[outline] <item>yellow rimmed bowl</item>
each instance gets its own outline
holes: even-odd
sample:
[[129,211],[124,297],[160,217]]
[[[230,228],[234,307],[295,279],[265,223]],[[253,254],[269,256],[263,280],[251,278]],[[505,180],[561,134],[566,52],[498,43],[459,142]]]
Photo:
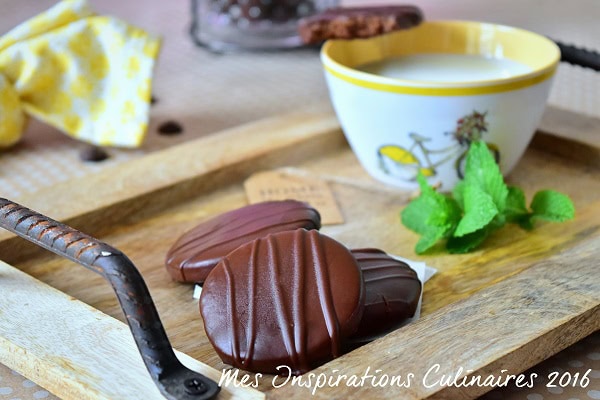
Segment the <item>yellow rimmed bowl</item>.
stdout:
[[[416,188],[416,176],[421,172],[433,184],[440,184],[443,190],[450,190],[463,175],[467,149],[473,140],[484,140],[505,175],[515,167],[529,143],[541,118],[560,57],[560,49],[550,40],[533,32],[501,25],[468,21],[428,21],[414,28],[372,38],[357,40],[329,40],[322,48],[321,57],[332,102],[343,130],[357,158],[370,175],[386,183],[408,189]],[[388,72],[366,66],[385,62]]]

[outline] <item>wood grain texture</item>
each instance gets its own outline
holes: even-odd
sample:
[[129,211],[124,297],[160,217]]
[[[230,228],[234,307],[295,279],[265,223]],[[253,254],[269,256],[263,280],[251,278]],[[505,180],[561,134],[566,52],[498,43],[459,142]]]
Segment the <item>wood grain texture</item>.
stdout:
[[[569,152],[557,151],[564,139],[539,134],[507,181],[523,187],[529,200],[537,189],[552,188],[568,193],[576,203],[576,220],[562,224],[543,223],[531,233],[510,226],[494,234],[479,251],[464,255],[447,255],[437,250],[425,256],[413,255],[417,237],[399,224],[399,213],[412,194],[376,182],[362,170],[337,128],[337,122],[327,113],[285,117],[255,124],[173,148],[67,185],[40,194],[39,198],[26,198],[24,204],[81,228],[125,252],[143,274],[174,347],[220,371],[224,367],[205,336],[196,301],[192,299],[192,286],[171,282],[164,266],[165,253],[178,236],[208,217],[248,204],[242,185],[243,179],[258,170],[285,167],[286,172],[328,181],[346,221],[343,225],[325,227],[322,231],[351,247],[378,247],[395,254],[424,261],[440,271],[425,285],[421,323],[401,330],[322,367],[329,371],[336,366],[354,369],[380,359],[391,375],[406,370],[398,360],[423,368],[441,354],[451,369],[463,360],[479,373],[505,368],[517,372],[557,352],[598,327],[598,297],[578,293],[580,283],[597,289],[598,273],[590,275],[589,263],[599,256],[598,235],[600,228],[600,169],[597,149],[585,143],[575,144]],[[97,276],[65,260],[40,251],[26,250],[23,241],[0,235],[0,257],[42,281],[120,320],[122,314],[110,288]],[[472,399],[479,391],[418,391],[414,384],[406,395]],[[262,380],[259,389],[274,397],[294,396],[292,388],[273,391],[269,379]],[[371,392],[360,391],[364,397],[399,397],[399,392],[375,389]],[[423,360],[406,352],[407,343],[429,351]],[[350,392],[340,388],[326,395],[345,399]],[[445,316],[452,312],[469,322],[468,327]],[[513,285],[517,288],[536,288],[531,301],[523,291],[512,290]],[[44,371],[30,371],[29,379],[39,380]],[[546,289],[555,294],[548,299],[544,295]],[[556,267],[544,267],[549,259]],[[573,291],[564,289],[573,281]],[[504,338],[508,325],[512,334]],[[549,315],[553,306],[559,314]],[[421,330],[424,322],[432,329]],[[522,342],[516,333],[523,330]]]
[[[93,235],[98,233],[132,213],[140,211],[151,214],[173,200],[181,201],[220,186],[226,181],[232,182],[243,179],[258,170],[267,168],[276,163],[301,161],[309,156],[316,156],[343,143],[344,139],[339,134],[339,125],[334,115],[329,112],[297,112],[244,125],[175,146],[126,163],[105,168],[98,173],[71,180],[20,198],[11,200]],[[21,241],[8,240],[12,235],[5,231],[0,231],[0,252],[10,264],[28,257],[36,250]]]
[[600,120],[597,116],[591,115],[586,115],[555,106],[546,106],[546,108],[539,126],[539,130],[546,132],[550,132],[565,138],[578,142],[583,143],[596,148],[600,147],[600,135],[597,134],[600,130]]
[[[464,387],[442,386],[442,376],[461,379],[465,376],[500,377],[521,372],[600,328],[600,281],[597,277],[597,250],[600,245],[600,235],[598,231],[592,238],[550,259],[541,261],[522,273],[485,289],[470,297],[428,315],[417,322],[313,371],[313,373],[336,377],[332,371],[339,370],[345,374],[362,376],[368,366],[371,371],[382,370],[379,374],[400,375],[404,377],[414,374],[410,387],[399,388],[391,386],[377,387],[368,383],[341,396],[339,388],[321,388],[316,397],[324,399],[341,398],[357,399],[362,398],[442,399],[455,400],[476,398],[490,389],[485,387],[470,386]],[[304,399],[308,393],[300,387],[271,390],[270,399]]]
[[[0,362],[26,376],[35,377],[38,384],[64,399],[82,400],[87,399],[164,399],[147,372],[128,327],[124,324],[0,261],[0,283],[3,294],[0,298]],[[179,352],[178,357],[188,367],[218,381],[221,376],[220,372]],[[264,398],[263,394],[255,390],[240,388],[230,384],[219,398],[248,398],[257,399]]]

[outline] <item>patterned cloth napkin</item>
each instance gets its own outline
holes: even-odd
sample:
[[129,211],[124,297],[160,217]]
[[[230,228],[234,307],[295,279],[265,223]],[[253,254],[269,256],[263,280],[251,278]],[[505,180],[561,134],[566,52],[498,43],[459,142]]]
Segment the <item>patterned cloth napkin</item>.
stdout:
[[0,147],[7,147],[20,140],[29,114],[53,126],[75,138],[98,145],[110,145],[128,147],[137,147],[142,143],[147,127],[153,65],[159,49],[159,41],[143,31],[114,18],[95,15],[89,7],[86,0],[64,0],[43,13],[21,24],[0,38]]

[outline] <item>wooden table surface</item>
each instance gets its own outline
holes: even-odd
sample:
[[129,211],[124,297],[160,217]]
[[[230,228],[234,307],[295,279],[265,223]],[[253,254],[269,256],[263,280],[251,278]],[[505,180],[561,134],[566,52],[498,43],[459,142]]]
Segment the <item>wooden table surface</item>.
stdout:
[[[11,174],[0,174],[0,192],[7,197],[19,198],[47,185],[99,170],[107,166],[127,161],[181,142],[226,128],[306,106],[314,99],[325,100],[327,96],[316,51],[308,50],[282,54],[239,54],[216,56],[194,47],[185,32],[189,21],[188,4],[184,2],[128,1],[105,0],[92,2],[99,11],[119,16],[164,36],[164,46],[156,72],[155,92],[159,103],[153,108],[148,140],[142,149],[134,151],[112,150],[110,160],[104,165],[81,165],[76,157],[80,145],[48,127],[35,123],[30,126],[25,141],[14,152],[0,155],[3,171],[12,166]],[[447,1],[422,0],[416,4],[422,7],[427,18],[477,19],[523,27],[566,41],[590,47],[597,46],[600,32],[596,19],[600,14],[600,4],[595,0],[566,2],[556,0],[498,1]],[[598,141],[600,134],[600,74],[567,65],[561,65],[550,99],[551,112],[546,114],[541,128],[561,126],[564,131],[587,141]],[[549,389],[542,380],[531,390],[514,391],[509,388],[488,393],[488,399],[500,398],[537,400],[544,399],[600,399],[600,337],[598,333],[536,367],[545,376],[548,370],[580,372],[591,368],[592,385],[584,390],[569,388]],[[52,398],[45,390],[0,366],[0,397],[9,399]],[[4,31],[49,5],[54,1],[35,1],[1,0],[0,33]],[[168,138],[155,135],[156,126],[168,119],[177,119],[186,127],[194,126],[179,138]],[[45,176],[24,167],[31,159],[38,170],[46,168],[38,162],[40,151],[51,159],[62,160],[53,165],[57,172]],[[573,126],[572,121],[587,121],[584,126]],[[586,115],[582,120],[573,116],[580,114]],[[348,0],[347,4],[357,4],[361,2]]]

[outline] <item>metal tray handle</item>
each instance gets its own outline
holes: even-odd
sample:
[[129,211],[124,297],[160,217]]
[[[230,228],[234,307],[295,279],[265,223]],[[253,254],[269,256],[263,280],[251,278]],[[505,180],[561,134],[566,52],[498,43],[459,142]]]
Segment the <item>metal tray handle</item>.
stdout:
[[80,264],[104,277],[111,285],[118,299],[145,365],[158,388],[166,398],[184,400],[205,400],[212,399],[219,393],[220,387],[212,380],[183,366],[176,356],[169,341],[145,282],[137,269],[125,254],[109,245],[68,226],[6,199],[0,198],[0,226],[46,249]]

